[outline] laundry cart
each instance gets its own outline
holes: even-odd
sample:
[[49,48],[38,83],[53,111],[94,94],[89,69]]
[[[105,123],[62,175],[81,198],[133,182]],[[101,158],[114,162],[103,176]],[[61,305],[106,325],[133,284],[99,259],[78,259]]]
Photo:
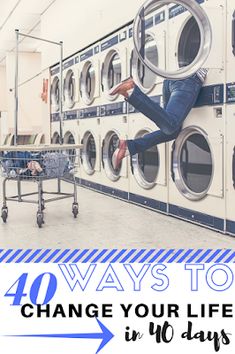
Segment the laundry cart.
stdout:
[[[28,145],[6,146],[0,147],[0,157],[1,173],[3,178],[2,195],[2,203],[1,215],[3,222],[6,223],[8,216],[8,207],[7,202],[12,201],[23,203],[30,203],[37,204],[36,221],[40,229],[44,223],[44,210],[47,203],[56,201],[68,198],[72,198],[72,212],[75,219],[79,211],[77,197],[77,189],[75,179],[76,168],[78,159],[78,151],[82,145],[65,145],[44,145],[36,146]],[[29,182],[36,184],[37,188],[36,192],[22,193],[22,183]],[[12,181],[16,182],[17,192],[15,195],[8,196],[7,191],[7,181]],[[56,191],[46,191],[44,188],[44,182],[51,180],[56,181]],[[68,182],[73,184],[73,193],[62,192],[62,181]]]

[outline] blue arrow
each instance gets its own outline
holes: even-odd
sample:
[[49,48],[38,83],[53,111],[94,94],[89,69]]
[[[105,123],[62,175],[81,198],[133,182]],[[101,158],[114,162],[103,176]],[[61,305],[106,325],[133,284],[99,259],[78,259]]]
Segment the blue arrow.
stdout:
[[97,321],[100,327],[102,332],[98,333],[85,333],[65,334],[39,334],[19,335],[9,335],[12,337],[30,337],[59,338],[73,338],[80,339],[78,338],[93,339],[102,339],[101,343],[97,351],[96,350],[96,354],[115,336],[96,318]]

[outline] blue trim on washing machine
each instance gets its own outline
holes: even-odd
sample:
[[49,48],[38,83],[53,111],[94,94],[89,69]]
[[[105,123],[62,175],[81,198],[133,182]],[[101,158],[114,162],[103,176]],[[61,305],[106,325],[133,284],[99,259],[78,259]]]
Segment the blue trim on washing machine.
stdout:
[[63,64],[63,70],[64,70],[74,65],[75,59],[74,58],[68,61]]
[[198,107],[208,105],[213,105],[224,104],[224,85],[222,84],[218,84],[214,85],[211,85],[203,87],[202,88],[200,91],[198,98],[194,106],[194,107]]
[[[169,9],[169,17],[170,19],[175,17],[185,12],[186,11],[188,10],[181,5],[175,5]],[[205,2],[205,0],[196,0],[197,3],[200,4]]]
[[226,231],[227,233],[235,235],[235,221],[227,220],[226,221]]
[[129,193],[129,201],[130,201],[139,205],[141,205],[147,208],[149,208],[160,211],[166,213],[167,211],[167,204],[165,203],[154,199],[148,198],[138,195],[131,193]]
[[58,113],[53,113],[55,114],[51,114],[51,122],[56,122],[60,120],[60,114]]
[[94,106],[92,107],[88,107],[83,109],[79,109],[78,112],[78,118],[83,119],[88,118],[92,118],[99,117],[100,115],[100,107],[98,106]]
[[127,104],[125,100],[124,102],[120,102],[103,105],[100,106],[100,116],[103,117],[108,116],[112,116],[124,114],[127,114]]
[[121,42],[127,39],[127,31],[125,30],[121,33],[119,33],[119,42]]
[[75,58],[75,64],[79,63],[79,56],[78,54]]
[[166,18],[165,11],[161,11],[161,12],[155,15],[155,25],[160,24],[160,23],[165,21],[165,16]]
[[[224,219],[223,219],[206,214],[195,211],[188,209],[183,208],[172,204],[168,205],[166,203],[153,199],[131,193],[126,192],[121,190],[109,187],[96,183],[76,177],[75,179],[78,184],[82,186],[105,194],[111,196],[117,197],[123,200],[145,207],[145,208],[161,212],[165,214],[198,224],[224,233]],[[235,222],[227,220],[226,224],[227,226],[226,231],[231,234],[235,234]],[[167,205],[170,208],[167,211]]]
[[149,29],[149,28],[153,27],[154,23],[154,18],[152,17],[148,18],[150,19],[145,20],[145,29]]
[[227,83],[226,86],[226,103],[235,103],[235,82],[230,82],[232,83]]
[[114,196],[124,200],[128,200],[129,193],[115,188],[113,188],[96,183],[86,180],[78,178],[76,178],[76,182],[77,182],[82,186],[90,188],[108,195]]
[[[128,104],[127,112],[130,114],[134,113],[138,113],[139,111],[129,103]],[[154,96],[151,96],[151,99],[155,102],[159,104],[161,103],[161,99],[162,95],[158,95]]]
[[80,60],[81,62],[93,56],[94,53],[93,48],[90,48],[90,49],[86,51],[87,52],[81,54],[80,56]]
[[65,111],[64,114],[64,120],[73,120],[77,119],[77,112],[76,110],[74,111]]
[[101,51],[103,51],[117,44],[118,44],[119,40],[118,34],[113,37],[101,43]]
[[169,204],[169,214],[194,222],[207,226],[220,231],[224,231],[224,220],[210,215],[198,212],[188,209],[173,205]]
[[60,71],[60,67],[57,67],[50,70],[51,77],[52,76],[58,74]]

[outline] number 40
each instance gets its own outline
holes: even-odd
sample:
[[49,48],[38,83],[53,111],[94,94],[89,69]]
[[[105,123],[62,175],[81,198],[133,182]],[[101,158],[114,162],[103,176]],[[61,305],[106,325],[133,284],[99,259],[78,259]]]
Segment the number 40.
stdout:
[[22,298],[29,295],[30,300],[32,304],[37,305],[38,303],[39,292],[42,287],[42,283],[43,279],[47,279],[47,287],[44,286],[41,292],[45,292],[44,294],[40,294],[43,299],[39,304],[43,305],[47,304],[53,297],[56,291],[57,287],[57,279],[54,274],[50,273],[43,273],[37,277],[36,277],[31,286],[28,295],[25,289],[28,273],[23,273],[8,290],[5,295],[7,297],[13,297],[12,305],[16,306],[21,305]]

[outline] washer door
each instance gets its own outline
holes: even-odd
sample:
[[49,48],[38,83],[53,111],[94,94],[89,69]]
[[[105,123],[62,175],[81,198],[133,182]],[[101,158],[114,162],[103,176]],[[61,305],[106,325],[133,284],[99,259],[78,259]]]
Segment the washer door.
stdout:
[[69,69],[66,74],[66,76],[64,80],[64,99],[66,107],[70,109],[74,106],[75,102],[75,81],[74,74],[73,70]]
[[117,181],[120,177],[120,173],[122,165],[117,169],[114,169],[112,162],[112,157],[114,152],[118,146],[119,144],[119,136],[117,132],[113,131],[109,131],[106,135],[102,145],[102,156],[103,166],[107,176],[111,181]]
[[211,148],[206,134],[199,128],[190,127],[185,129],[184,129],[176,140],[174,144],[173,157],[172,155],[173,173],[175,183],[179,191],[187,198],[191,200],[200,200],[206,196],[211,185],[214,173],[214,161]]
[[[133,76],[136,81],[138,86],[142,89],[143,92],[148,92],[152,90],[156,82],[156,74],[155,74],[141,62],[135,50],[132,51],[131,61],[131,65]],[[158,49],[156,41],[153,35],[152,34],[148,34],[146,35],[145,44],[145,55],[154,65],[158,66],[159,59],[158,56]]]
[[[135,178],[137,182],[141,187],[145,189],[149,189],[153,188],[156,184],[160,166],[160,160],[158,148],[159,147],[155,146],[143,152],[132,156],[132,160],[133,172]],[[151,132],[144,130],[138,133],[134,139],[142,137]]]
[[56,76],[55,76],[52,82],[51,89],[51,108],[53,112],[57,112],[59,111],[60,95],[60,90],[59,85],[60,81],[58,77]]
[[95,70],[95,69],[91,61],[87,61],[84,65],[81,73],[80,80],[80,91],[83,101],[88,105],[89,105],[93,102],[95,94],[96,79]]
[[[64,144],[75,144],[75,140],[74,136],[71,132],[67,132],[64,137]],[[74,149],[70,149],[66,151],[69,156],[69,160],[73,163],[75,162],[76,156],[76,150]]]
[[82,161],[85,172],[89,175],[90,175],[94,174],[95,170],[96,163],[97,159],[97,149],[95,139],[93,134],[89,131],[87,131],[84,135],[83,139],[82,140],[83,145],[82,154]]
[[51,143],[54,144],[59,144],[60,142],[60,137],[58,132],[55,132],[52,137],[51,139]]
[[102,68],[102,87],[103,93],[104,91],[106,95],[109,100],[113,100],[119,95],[113,96],[109,95],[109,90],[116,85],[121,82],[122,76],[122,68],[121,59],[119,53],[115,50],[110,50],[107,54],[104,61]]
[[[134,45],[138,56],[142,63],[159,76],[171,79],[181,79],[193,75],[196,71],[202,67],[209,55],[212,43],[212,31],[210,22],[206,13],[200,4],[194,0],[147,0],[141,7],[135,18],[133,28],[133,33]],[[144,45],[146,34],[146,25],[148,22],[149,18],[156,19],[156,12],[167,11],[168,25],[166,32],[166,38],[169,40],[167,54],[167,70],[164,66],[155,65],[147,57],[144,49]],[[176,39],[178,35],[181,26],[180,21],[185,17],[192,17],[192,15],[197,23],[200,35],[200,45],[193,61],[185,66],[175,65],[175,59],[174,55],[175,47],[175,42],[172,38]],[[158,35],[157,26],[155,27],[156,39]],[[184,13],[184,17],[180,15]],[[171,56],[168,54],[174,54]]]

